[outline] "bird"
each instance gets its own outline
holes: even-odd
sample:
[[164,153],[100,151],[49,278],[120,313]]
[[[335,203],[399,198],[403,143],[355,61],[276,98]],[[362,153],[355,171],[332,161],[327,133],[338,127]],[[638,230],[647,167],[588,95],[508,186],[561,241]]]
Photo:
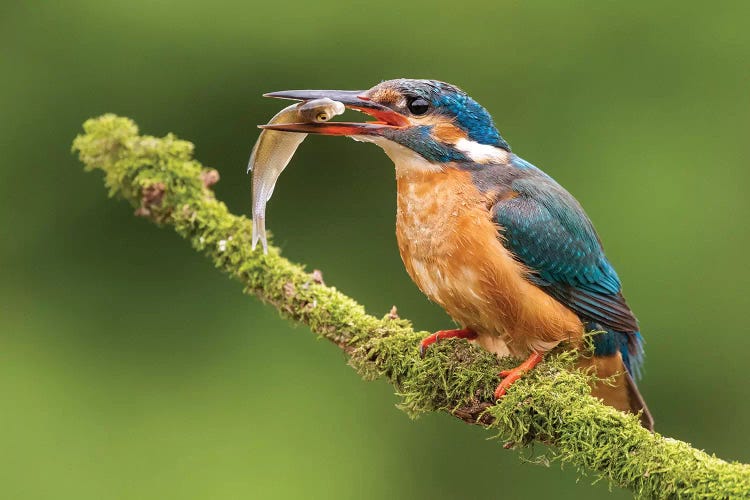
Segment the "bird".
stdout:
[[620,278],[604,252],[600,238],[581,204],[548,174],[514,153],[500,134],[490,113],[459,87],[434,79],[397,79],[383,81],[368,90],[289,90],[263,94],[267,97],[305,101],[326,97],[375,119],[363,122],[296,123],[260,126],[276,130],[348,137],[380,146],[395,165],[397,192],[396,235],[400,254],[409,276],[428,298],[442,307],[460,328],[437,331],[420,342],[420,353],[427,356],[430,344],[450,338],[464,338],[499,356],[510,355],[525,359],[519,366],[499,373],[501,379],[493,396],[503,398],[511,385],[543,360],[545,354],[563,341],[579,347],[588,332],[593,332],[593,356],[580,358],[579,365],[592,370],[601,380],[592,385],[592,394],[617,409],[640,415],[641,426],[653,431],[653,418],[635,382],[640,374],[644,351],[638,321],[624,298]]

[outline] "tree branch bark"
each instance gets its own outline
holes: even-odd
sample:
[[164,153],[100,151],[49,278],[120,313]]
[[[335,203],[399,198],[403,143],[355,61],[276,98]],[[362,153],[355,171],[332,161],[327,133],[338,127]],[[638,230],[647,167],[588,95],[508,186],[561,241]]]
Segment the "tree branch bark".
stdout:
[[351,365],[366,379],[384,377],[391,381],[402,399],[401,407],[412,416],[427,411],[445,411],[469,423],[477,423],[495,432],[510,447],[522,447],[538,442],[551,446],[547,456],[575,466],[580,471],[592,472],[640,496],[665,497],[737,498],[750,496],[750,466],[723,461],[688,444],[645,431],[634,416],[618,412],[590,396],[588,375],[572,369],[576,354],[559,350],[513,386],[500,403],[493,403],[492,394],[499,370],[513,366],[514,360],[499,360],[481,349],[457,339],[433,345],[424,360],[418,356],[418,343],[428,332],[413,331],[409,322],[390,314],[381,319],[366,314],[361,305],[333,288],[323,284],[319,273],[311,273],[281,257],[277,248],[270,246],[268,255],[250,249],[251,222],[246,217],[233,215],[214,196],[211,186],[219,180],[216,170],[206,169],[193,159],[193,145],[169,135],[163,138],[138,135],[138,127],[129,119],[108,115],[88,120],[73,146],[87,170],[102,169],[110,196],[121,196],[133,205],[136,214],[161,225],[171,226],[224,272],[243,284],[245,293],[253,294],[278,309],[284,316],[304,324],[345,351]]

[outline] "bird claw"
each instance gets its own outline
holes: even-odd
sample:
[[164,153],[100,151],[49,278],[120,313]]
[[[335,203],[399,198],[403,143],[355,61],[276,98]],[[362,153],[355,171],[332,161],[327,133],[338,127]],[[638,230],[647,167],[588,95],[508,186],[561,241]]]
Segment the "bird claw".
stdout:
[[495,400],[499,400],[500,399],[506,394],[506,390],[507,388],[503,386],[502,381],[497,387],[494,392],[494,396]]
[[428,347],[434,343],[438,342],[440,339],[455,338],[475,339],[478,335],[470,329],[455,329],[453,330],[440,330],[424,338],[420,343],[419,349],[420,357],[424,358]]
[[498,385],[494,392],[494,396],[496,400],[501,399],[506,393],[508,388],[524,374],[526,370],[522,370],[515,368],[517,369],[505,370],[498,374],[499,377],[503,377],[503,379]]
[[494,396],[496,400],[501,399],[506,393],[508,388],[530,370],[534,368],[543,358],[543,355],[539,353],[533,352],[525,361],[518,366],[508,370],[503,370],[497,375],[503,379],[494,391]]
[[428,347],[439,340],[439,333],[441,332],[437,332],[425,337],[420,343],[419,350],[420,358],[424,358]]

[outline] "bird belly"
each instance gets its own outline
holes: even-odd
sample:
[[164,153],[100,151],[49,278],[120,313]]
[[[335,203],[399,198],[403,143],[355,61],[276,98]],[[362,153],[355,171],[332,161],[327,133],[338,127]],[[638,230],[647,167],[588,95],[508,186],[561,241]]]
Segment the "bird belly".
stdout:
[[450,169],[442,172],[427,172],[398,176],[397,237],[401,256],[408,273],[417,285],[430,299],[443,307],[454,320],[479,334],[478,343],[495,354],[525,356],[531,351],[547,351],[562,340],[582,337],[583,326],[575,314],[526,279],[524,268],[501,243],[489,209],[493,202],[475,187],[468,172]]

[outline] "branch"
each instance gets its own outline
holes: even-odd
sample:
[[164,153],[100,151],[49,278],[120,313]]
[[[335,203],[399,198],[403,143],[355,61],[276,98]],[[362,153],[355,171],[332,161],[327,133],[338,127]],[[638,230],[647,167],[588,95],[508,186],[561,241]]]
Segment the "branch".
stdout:
[[433,345],[425,359],[419,358],[417,344],[428,332],[413,331],[409,322],[392,314],[380,319],[366,314],[362,306],[334,288],[323,285],[319,272],[307,273],[304,268],[281,257],[276,247],[270,247],[268,255],[250,250],[251,220],[231,214],[223,203],[215,199],[211,186],[218,181],[218,173],[193,160],[193,145],[169,135],[163,138],[138,135],[138,129],[131,120],[110,115],[88,120],[73,146],[87,170],[102,169],[110,196],[122,196],[136,208],[135,213],[161,225],[169,225],[224,272],[243,284],[245,293],[254,294],[292,320],[306,324],[315,333],[333,342],[348,354],[350,363],[366,380],[385,376],[395,387],[402,400],[400,407],[413,416],[425,411],[445,411],[469,423],[477,423],[495,432],[510,447],[523,447],[537,442],[552,446],[547,456],[575,466],[580,471],[589,471],[643,497],[673,497],[732,498],[750,496],[750,465],[725,462],[688,444],[645,431],[634,416],[622,413],[591,398],[587,375],[572,369],[576,354],[559,350],[518,382],[500,402],[494,405],[492,394],[499,370],[513,366],[513,359],[497,360],[493,355],[466,342],[454,340]]

